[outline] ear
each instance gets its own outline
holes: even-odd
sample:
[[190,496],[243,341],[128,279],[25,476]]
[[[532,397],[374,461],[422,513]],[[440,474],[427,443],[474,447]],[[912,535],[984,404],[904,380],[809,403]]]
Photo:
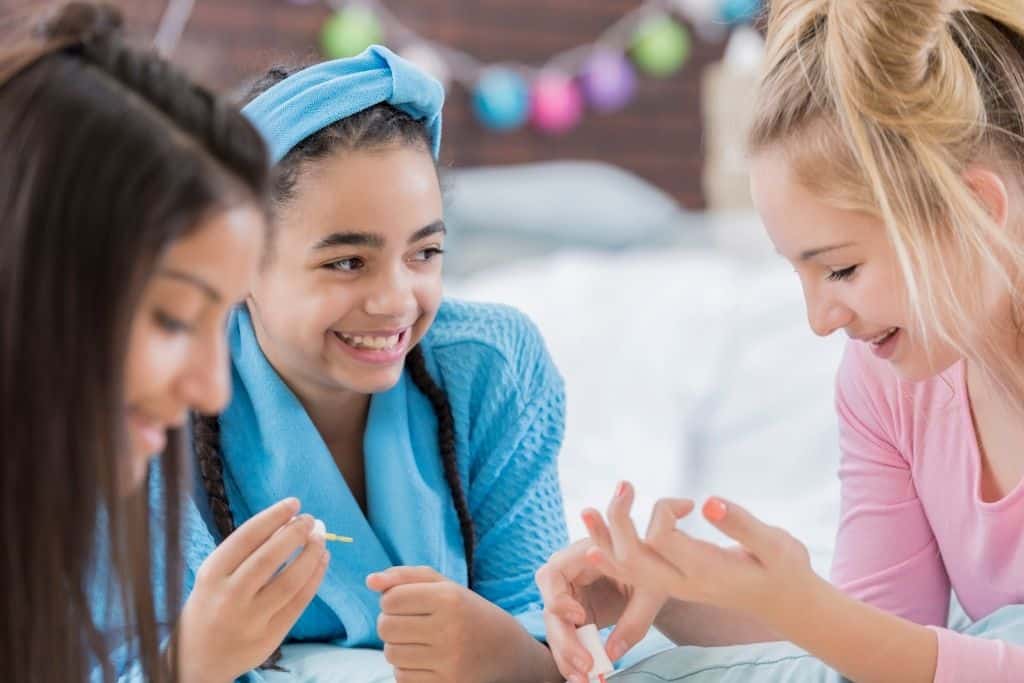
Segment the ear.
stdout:
[[1000,227],[1006,227],[1008,219],[1009,207],[1009,197],[1007,187],[1003,179],[999,174],[987,167],[975,164],[968,167],[963,174],[964,180],[987,209],[990,216]]

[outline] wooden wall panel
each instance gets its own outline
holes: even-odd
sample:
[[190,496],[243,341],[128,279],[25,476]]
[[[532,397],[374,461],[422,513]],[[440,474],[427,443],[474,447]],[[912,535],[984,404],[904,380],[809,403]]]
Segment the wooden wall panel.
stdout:
[[[722,45],[695,40],[691,58],[683,70],[670,79],[641,78],[635,101],[619,114],[587,114],[579,128],[563,136],[548,136],[527,130],[502,135],[480,128],[468,107],[468,95],[459,87],[452,88],[446,108],[444,161],[457,165],[501,164],[560,158],[597,159],[612,162],[635,172],[666,190],[690,209],[705,205],[701,185],[702,157],[700,107],[700,77],[705,66],[721,57]],[[393,13],[420,35],[460,48],[486,61],[511,60],[539,65],[556,52],[589,42],[624,14],[641,3],[636,0],[384,0]],[[279,0],[196,0],[194,12],[175,57],[194,76],[217,88],[232,88],[276,62],[300,63],[317,58],[318,31],[329,11],[325,3],[302,6]],[[166,3],[161,0],[122,0],[131,29],[141,36],[151,35]],[[0,7],[22,7],[40,4],[21,0],[0,0]]]

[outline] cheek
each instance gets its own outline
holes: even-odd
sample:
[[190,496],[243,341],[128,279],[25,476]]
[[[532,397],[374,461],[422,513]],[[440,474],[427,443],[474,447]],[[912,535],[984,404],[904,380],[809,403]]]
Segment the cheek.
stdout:
[[294,270],[284,272],[278,270],[264,274],[253,289],[253,295],[264,329],[272,338],[292,340],[319,338],[327,328],[332,326],[352,308],[353,293],[317,273],[304,273],[297,277]]
[[176,376],[182,372],[188,355],[188,338],[184,335],[168,335],[150,325],[132,334],[127,355],[125,380],[126,402],[130,404],[149,399],[158,399],[170,392]]
[[416,290],[416,296],[419,306],[425,316],[428,315],[432,318],[441,304],[443,293],[443,284],[440,275],[435,275],[425,280]]

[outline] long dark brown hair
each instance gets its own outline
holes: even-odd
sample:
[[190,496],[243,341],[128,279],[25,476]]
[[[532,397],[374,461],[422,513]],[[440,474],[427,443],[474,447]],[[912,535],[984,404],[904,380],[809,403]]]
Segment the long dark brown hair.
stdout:
[[[395,144],[414,146],[430,154],[431,136],[422,122],[386,103],[381,103],[331,124],[301,141],[277,164],[272,189],[273,202],[278,205],[293,200],[297,181],[306,166],[342,150],[374,149]],[[454,418],[446,393],[428,371],[422,350],[416,345],[406,357],[406,367],[415,385],[429,400],[437,420],[439,449],[445,477],[460,524],[467,568],[467,582],[472,588],[475,533],[466,496],[458,474]],[[236,528],[223,479],[223,465],[217,416],[196,416],[194,442],[201,475],[218,532],[223,540]],[[253,85],[248,95],[250,100],[297,70],[276,66]],[[263,666],[274,669],[282,654],[278,649]]]
[[[158,652],[163,627],[171,628],[180,599],[179,498],[184,465],[181,434],[172,433],[160,463],[165,489],[161,528],[151,529],[146,489],[125,495],[123,490],[129,450],[123,412],[123,376],[129,327],[141,292],[162,253],[213,212],[260,200],[268,181],[266,150],[259,135],[233,106],[195,85],[153,54],[128,48],[120,37],[121,15],[107,4],[70,3],[39,22],[37,29],[0,54],[0,217],[0,509],[0,663],[4,680],[44,683],[87,680],[93,667],[100,667],[106,680],[115,678],[109,655],[114,646],[126,645],[149,681],[174,679],[174,666]],[[159,540],[165,564],[166,605],[156,606],[151,545]],[[99,576],[109,599],[105,610],[92,603]],[[112,635],[101,627],[107,617],[124,626]],[[170,621],[159,624],[158,610]]]

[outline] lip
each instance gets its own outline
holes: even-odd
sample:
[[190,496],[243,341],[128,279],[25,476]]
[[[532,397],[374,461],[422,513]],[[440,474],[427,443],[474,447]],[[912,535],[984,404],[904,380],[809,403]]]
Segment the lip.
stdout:
[[[364,364],[379,366],[392,365],[403,360],[408,351],[412,335],[411,326],[403,328],[383,331],[354,333],[346,332],[344,333],[332,330],[331,336],[339,347],[350,357]],[[386,350],[360,349],[352,346],[343,340],[341,334],[348,336],[400,336],[395,348]]]
[[163,421],[144,414],[131,408],[128,412],[128,421],[132,432],[136,439],[148,454],[156,454],[162,452],[166,446],[168,429],[176,428],[176,421]]
[[890,326],[870,334],[862,335],[850,335],[851,339],[865,343],[869,343],[873,340],[887,333],[889,330],[894,329],[898,332],[902,330],[902,328],[897,326]]
[[900,327],[888,328],[894,330],[880,344],[872,341],[882,335],[886,335],[886,330],[870,336],[860,335],[853,338],[867,345],[875,356],[883,360],[890,360],[895,354],[902,337],[904,329]]
[[338,334],[349,336],[370,336],[387,337],[401,334],[411,329],[412,325],[411,324],[397,328],[363,331],[331,330]]

